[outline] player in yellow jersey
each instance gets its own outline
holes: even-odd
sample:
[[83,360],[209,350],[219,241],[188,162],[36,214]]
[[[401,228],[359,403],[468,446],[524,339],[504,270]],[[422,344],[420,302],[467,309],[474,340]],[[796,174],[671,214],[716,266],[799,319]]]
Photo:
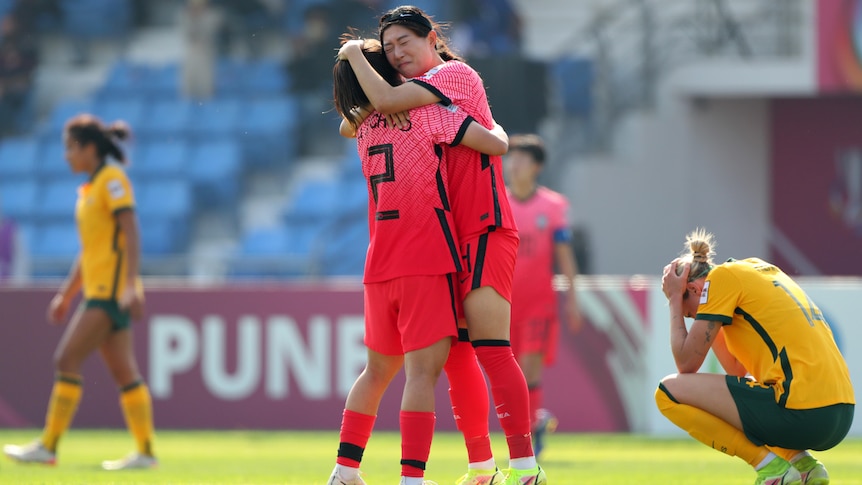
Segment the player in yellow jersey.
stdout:
[[55,464],[58,441],[71,424],[82,395],[81,365],[92,352],[98,350],[120,390],[120,403],[128,426],[137,444],[137,451],[120,460],[103,462],[104,469],[152,468],[157,464],[152,447],[154,431],[153,426],[151,397],[139,371],[133,351],[130,321],[142,316],[144,299],[139,273],[140,248],[138,223],[135,214],[132,187],[121,165],[126,161],[119,142],[131,136],[128,126],[119,121],[106,128],[95,116],[81,114],[68,121],[64,130],[65,154],[72,172],[89,174],[89,180],[79,187],[75,215],[82,248],[66,280],[50,304],[47,317],[55,325],[63,322],[74,299],[82,291],[84,300],[71,318],[55,352],[56,377],[49,404],[42,438],[25,446],[6,445],[3,452],[11,458],[23,462]]
[[[775,485],[825,485],[830,482],[825,467],[806,450],[828,450],[842,441],[852,424],[855,400],[848,369],[822,313],[795,282],[774,265],[757,258],[732,260],[716,265],[712,262],[714,243],[713,235],[699,229],[689,234],[686,241],[686,254],[664,267],[662,288],[669,301],[671,348],[679,373],[664,377],[655,394],[658,409],[672,422],[706,445],[732,456],[739,456],[757,470],[756,484]],[[711,347],[727,375],[697,373]],[[685,317],[695,319],[690,328],[686,328]]]

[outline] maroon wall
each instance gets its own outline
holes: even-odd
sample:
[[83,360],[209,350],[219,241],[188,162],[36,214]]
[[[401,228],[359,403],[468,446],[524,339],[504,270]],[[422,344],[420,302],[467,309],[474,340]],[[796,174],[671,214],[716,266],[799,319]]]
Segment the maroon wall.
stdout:
[[[362,341],[362,294],[360,284],[311,286],[159,287],[150,286],[147,293],[147,317],[133,326],[137,359],[152,391],[157,427],[167,428],[337,429],[346,394],[364,364],[365,350]],[[545,383],[546,405],[560,418],[561,430],[620,431],[629,429],[629,420],[608,361],[611,355],[642,347],[642,335],[630,335],[632,323],[642,330],[646,318],[627,324],[609,308],[611,330],[590,324],[576,338],[563,331],[558,363],[547,372]],[[53,375],[51,357],[64,327],[46,324],[45,311],[54,289],[0,289],[0,426],[42,426]],[[84,397],[74,424],[79,427],[118,427],[123,425],[115,387],[97,353],[88,360],[84,370]],[[396,429],[402,379],[400,375],[382,402],[377,429]],[[438,387],[438,429],[454,429],[444,377]],[[645,315],[645,291],[623,290],[641,315]]]

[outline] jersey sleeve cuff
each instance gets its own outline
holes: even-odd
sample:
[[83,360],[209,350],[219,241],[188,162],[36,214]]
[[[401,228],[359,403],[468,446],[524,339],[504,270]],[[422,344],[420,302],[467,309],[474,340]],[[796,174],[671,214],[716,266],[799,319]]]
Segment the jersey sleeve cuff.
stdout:
[[408,81],[421,86],[428,90],[433,94],[440,99],[440,103],[444,105],[444,106],[448,106],[452,104],[452,102],[450,98],[446,96],[441,92],[434,86],[426,82],[415,79]]
[[450,145],[453,147],[459,145],[462,141],[470,124],[475,121],[473,117],[468,115],[462,123],[454,139]]
[[716,321],[721,323],[724,325],[728,325],[732,323],[732,318],[724,315],[703,313],[698,313],[695,319],[698,320]]
[[134,210],[134,206],[130,205],[125,205],[127,206],[121,206],[116,208],[111,212],[115,215],[117,215],[121,213],[126,211],[130,211]]

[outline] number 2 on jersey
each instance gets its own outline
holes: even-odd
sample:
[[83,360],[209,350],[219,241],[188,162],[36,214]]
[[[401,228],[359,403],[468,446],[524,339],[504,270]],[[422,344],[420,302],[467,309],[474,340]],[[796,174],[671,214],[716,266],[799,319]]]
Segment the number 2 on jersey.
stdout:
[[[376,207],[378,200],[378,184],[385,182],[391,182],[395,181],[394,165],[393,148],[392,144],[384,144],[368,147],[368,153],[369,158],[376,155],[384,155],[384,172],[370,176],[369,179],[375,204]],[[377,211],[375,214],[376,220],[390,220],[399,218],[399,211],[395,209],[391,210]]]

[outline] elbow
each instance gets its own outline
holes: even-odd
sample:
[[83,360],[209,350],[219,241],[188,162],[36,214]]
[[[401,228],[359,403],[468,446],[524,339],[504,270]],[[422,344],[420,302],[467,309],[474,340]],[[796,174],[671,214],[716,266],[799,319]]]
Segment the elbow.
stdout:
[[688,358],[683,357],[679,357],[675,359],[677,369],[680,374],[688,374],[697,373],[700,368],[703,361],[702,359]]
[[506,154],[508,150],[508,143],[499,143],[494,145],[493,149],[486,154],[493,156],[502,156]]

